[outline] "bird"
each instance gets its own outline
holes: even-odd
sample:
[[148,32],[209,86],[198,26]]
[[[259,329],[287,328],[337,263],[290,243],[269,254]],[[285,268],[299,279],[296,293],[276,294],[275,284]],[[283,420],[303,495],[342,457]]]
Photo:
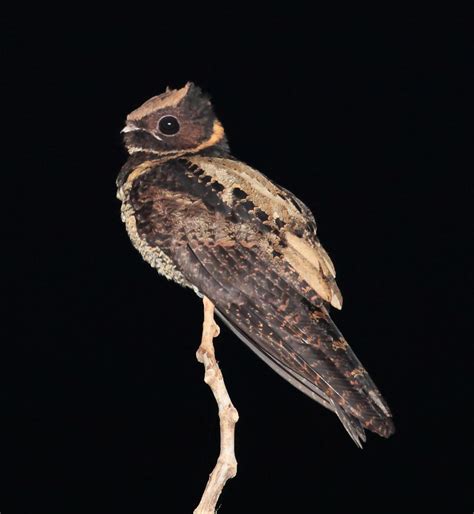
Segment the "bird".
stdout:
[[232,155],[223,126],[216,115],[209,96],[193,83],[189,82],[181,89],[171,89],[151,98],[129,114],[121,134],[129,157],[117,176],[117,196],[121,203],[121,217],[132,243],[146,261],[163,276],[208,298],[214,305],[217,316],[252,350],[276,372],[303,393],[336,414],[357,446],[366,441],[365,429],[387,438],[395,431],[390,409],[366,370],[330,317],[330,308],[342,309],[342,295],[336,283],[334,265],[318,239],[315,219],[309,208],[292,193]]

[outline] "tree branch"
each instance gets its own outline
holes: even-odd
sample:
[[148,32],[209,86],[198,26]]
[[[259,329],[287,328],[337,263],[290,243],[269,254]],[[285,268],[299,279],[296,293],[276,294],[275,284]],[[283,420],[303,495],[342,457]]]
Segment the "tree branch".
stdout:
[[211,388],[217,403],[220,422],[220,453],[216,464],[210,476],[200,502],[193,514],[214,514],[216,510],[216,504],[227,480],[234,477],[237,472],[237,462],[234,449],[235,425],[238,420],[238,413],[232,403],[226,388],[222,374],[215,357],[213,338],[219,335],[220,330],[214,319],[214,304],[208,299],[203,296],[204,312],[202,339],[196,354],[197,360],[203,364],[205,368],[204,382]]

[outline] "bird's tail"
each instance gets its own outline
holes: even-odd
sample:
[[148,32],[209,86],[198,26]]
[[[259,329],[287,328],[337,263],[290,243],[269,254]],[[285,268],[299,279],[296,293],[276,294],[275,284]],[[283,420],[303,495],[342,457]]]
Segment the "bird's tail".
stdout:
[[364,428],[384,437],[389,437],[394,431],[394,427],[389,409],[377,388],[326,312],[310,305],[305,305],[303,311],[299,308],[297,325],[287,321],[284,325],[276,312],[262,312],[254,305],[249,303],[238,308],[241,312],[230,311],[224,312],[217,310],[219,317],[237,334],[240,339],[281,376],[298,389],[336,414],[355,443],[360,447],[366,439]]

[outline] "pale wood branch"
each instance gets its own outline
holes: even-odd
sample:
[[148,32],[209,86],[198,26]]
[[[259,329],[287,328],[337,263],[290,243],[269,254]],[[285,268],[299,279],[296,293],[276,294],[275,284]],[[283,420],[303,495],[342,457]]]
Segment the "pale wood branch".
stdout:
[[214,304],[204,296],[203,300],[204,308],[204,317],[202,339],[196,354],[197,360],[205,366],[205,374],[204,381],[211,388],[217,403],[220,422],[220,453],[216,464],[210,476],[200,502],[193,514],[214,514],[216,510],[216,504],[227,480],[234,477],[237,472],[237,461],[235,455],[235,425],[238,420],[238,413],[232,403],[226,388],[222,374],[215,357],[213,338],[219,335],[220,330],[214,319]]

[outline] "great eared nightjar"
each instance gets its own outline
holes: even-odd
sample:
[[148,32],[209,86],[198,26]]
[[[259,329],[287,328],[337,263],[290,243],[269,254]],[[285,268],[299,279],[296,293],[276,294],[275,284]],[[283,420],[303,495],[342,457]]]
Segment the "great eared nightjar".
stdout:
[[150,99],[128,115],[122,132],[129,157],[117,179],[118,197],[122,202],[122,218],[132,242],[146,261],[166,277],[207,297],[214,303],[217,314],[235,334],[274,370],[294,386],[336,414],[357,445],[365,441],[365,428],[387,438],[395,431],[390,411],[374,383],[329,316],[330,307],[342,308],[342,296],[336,284],[334,266],[317,238],[315,218],[302,201],[232,155],[223,127],[215,115],[209,98],[195,84],[189,83],[179,90],[169,90]]

